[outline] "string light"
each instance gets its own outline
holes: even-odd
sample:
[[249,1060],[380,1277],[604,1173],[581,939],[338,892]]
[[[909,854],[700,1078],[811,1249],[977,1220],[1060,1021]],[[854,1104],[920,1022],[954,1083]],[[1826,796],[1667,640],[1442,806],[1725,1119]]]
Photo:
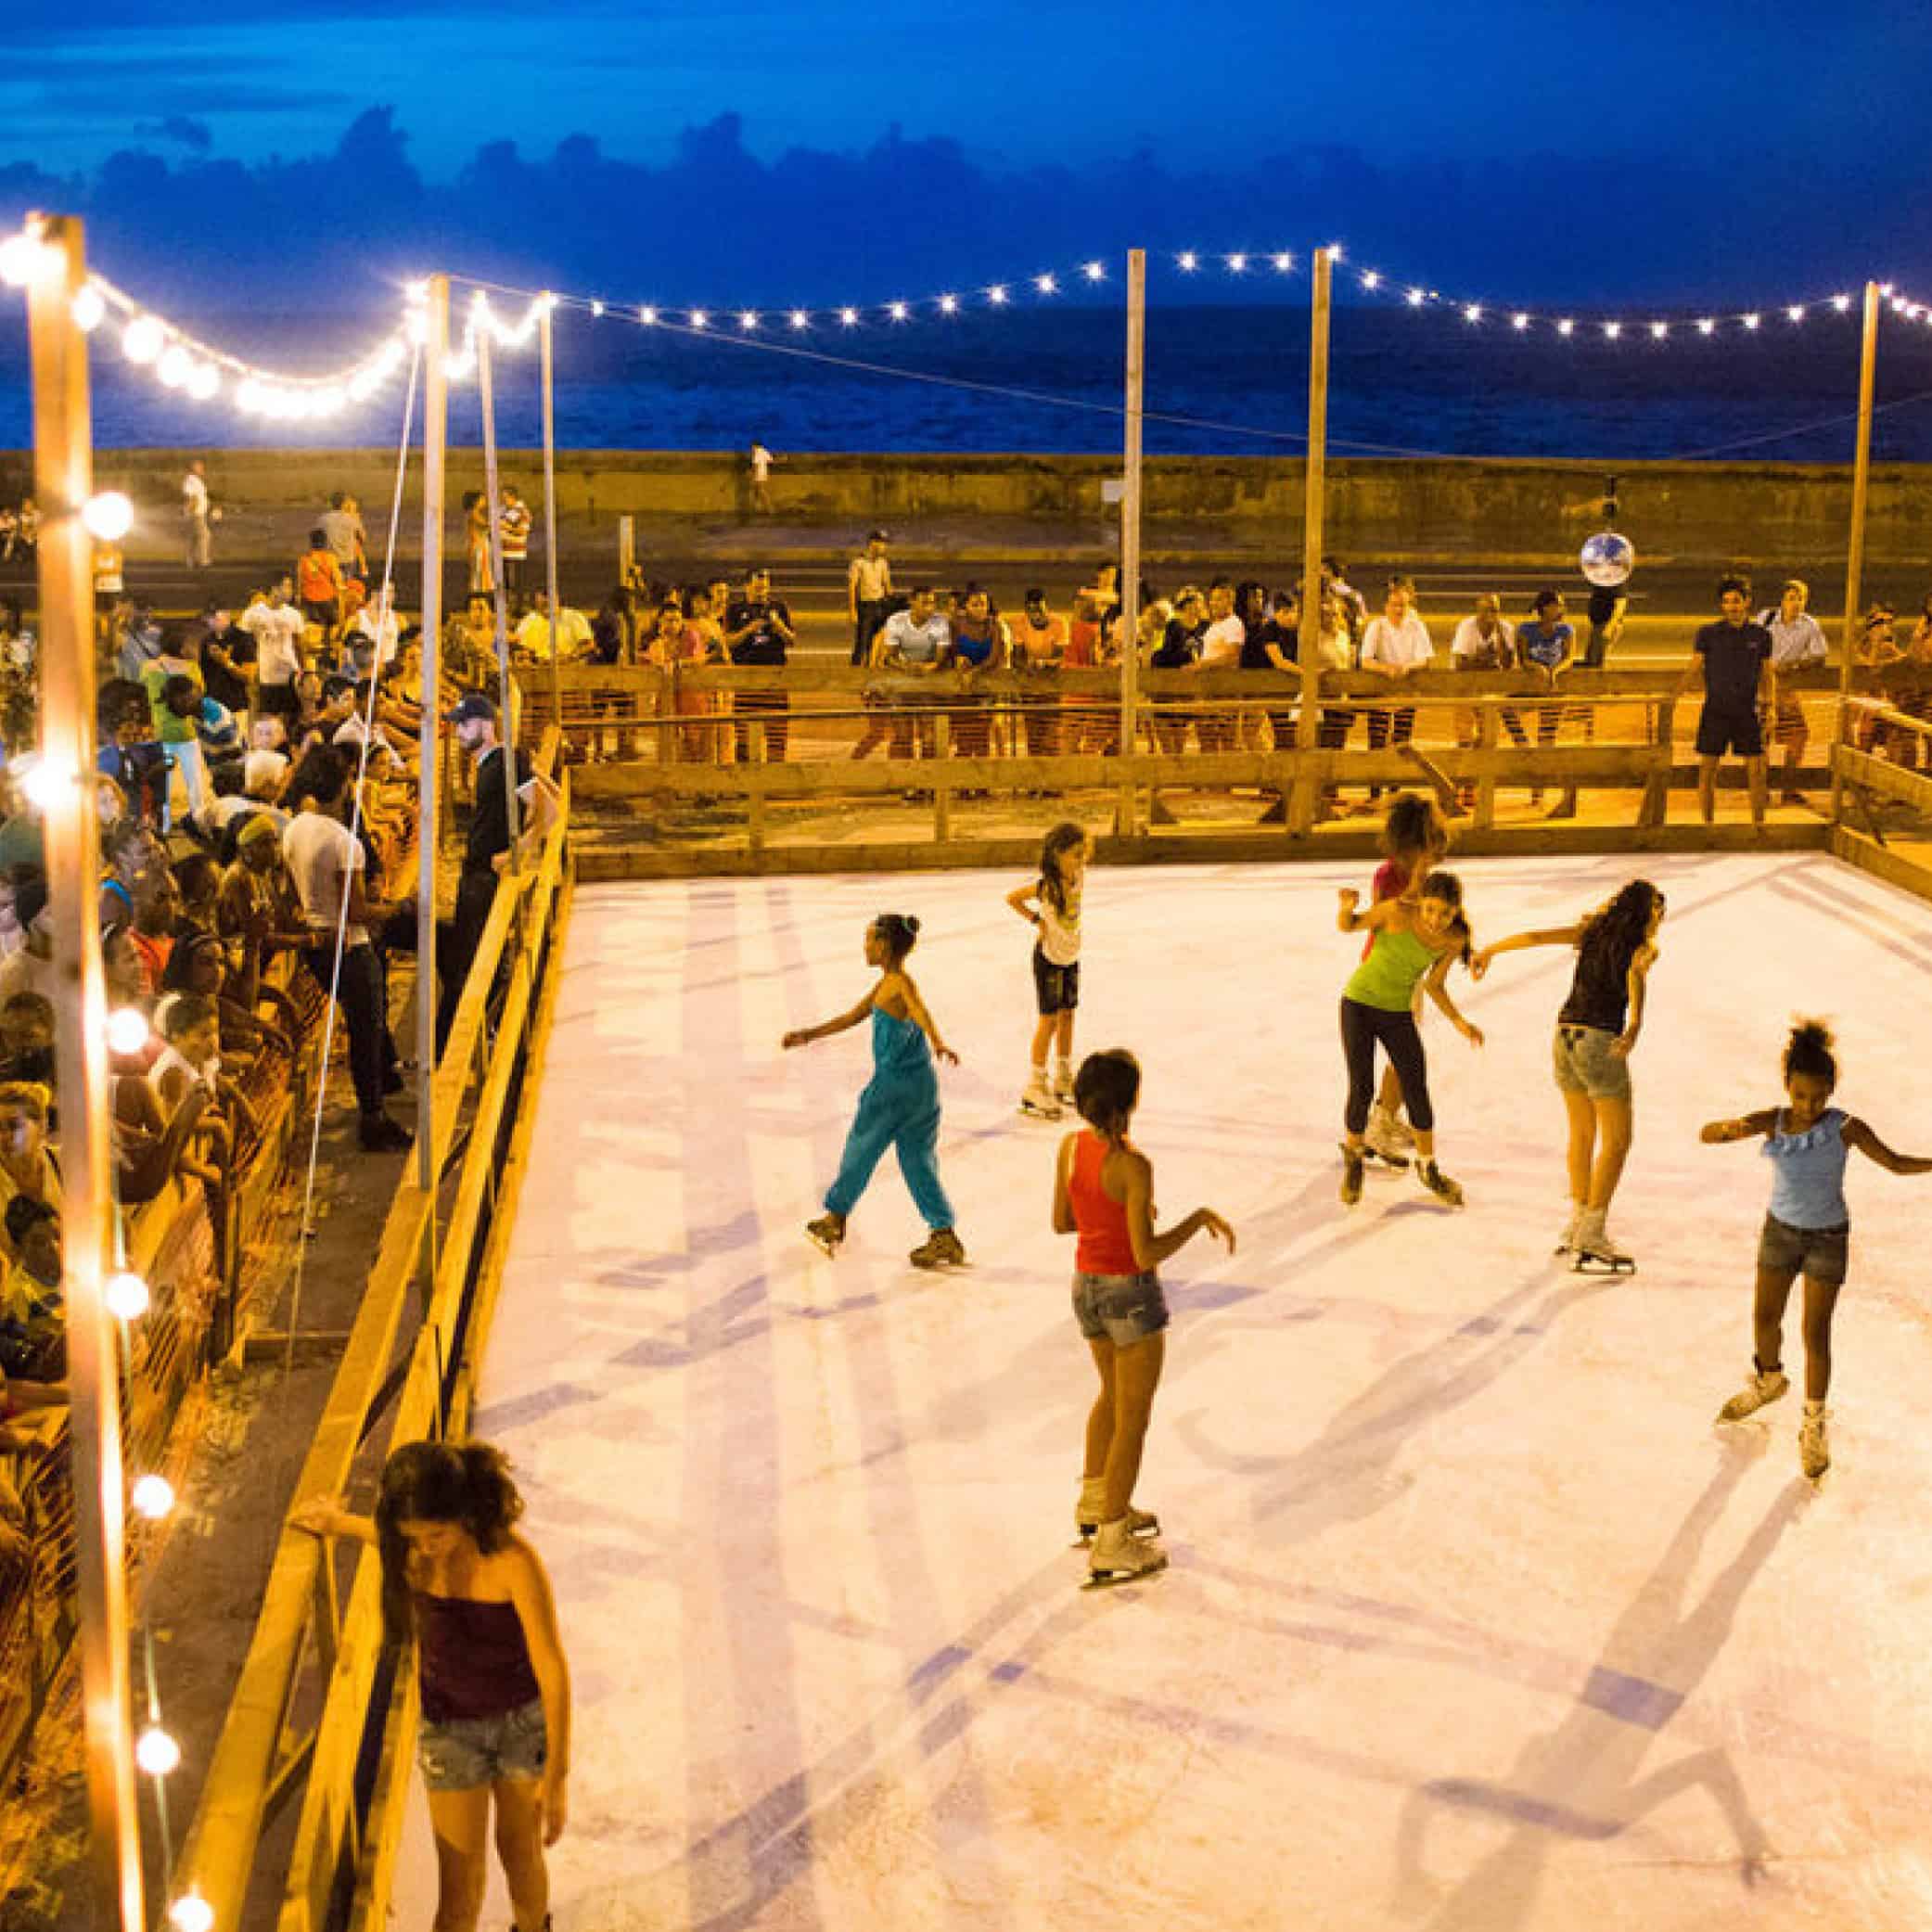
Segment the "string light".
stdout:
[[[33,807],[44,815],[57,809],[74,794],[79,774],[71,764],[55,756],[42,754],[19,776],[21,789]],[[27,761],[19,759],[15,765],[17,773]]]
[[639,309],[638,318],[641,325],[646,326],[656,326],[659,321],[659,311],[653,306],[646,305]]
[[789,315],[789,326],[796,331],[802,331],[809,328],[809,317],[806,311],[794,309]]
[[9,287],[23,288],[54,269],[61,259],[58,251],[44,241],[39,225],[35,224],[22,229],[0,243],[0,279]]
[[1277,273],[1286,274],[1293,272],[1294,258],[1291,252],[1282,251],[1274,254],[1272,258],[1272,265]]
[[136,1007],[122,1007],[110,1012],[107,1017],[104,1030],[105,1041],[110,1052],[125,1056],[144,1051],[151,1035],[147,1017]]
[[1083,263],[1081,272],[1088,283],[1098,284],[1106,279],[1106,264],[1096,260]]
[[1193,274],[1199,268],[1199,259],[1197,254],[1191,250],[1182,252],[1177,259],[1179,268],[1184,273]]
[[894,301],[888,305],[888,314],[894,323],[904,324],[909,318],[909,305],[903,301]]
[[944,294],[939,300],[940,313],[951,316],[956,313],[959,306],[957,296],[951,294]]
[[854,308],[847,307],[839,310],[839,319],[842,326],[849,328],[857,326],[859,319],[858,312]]
[[83,287],[73,297],[70,306],[70,313],[76,326],[83,333],[92,333],[106,316],[106,301],[91,283]]
[[82,508],[82,521],[89,533],[102,542],[116,542],[126,535],[134,521],[133,503],[125,493],[114,491],[97,493],[88,499]]
[[1567,317],[1559,319],[1556,325],[1556,329],[1559,336],[1567,338],[1573,335],[1575,325],[1572,319]]
[[1231,274],[1241,275],[1245,273],[1248,265],[1248,257],[1244,253],[1236,253],[1226,256],[1226,265]]
[[760,319],[756,312],[745,311],[740,313],[738,319],[740,328],[747,332],[754,332],[760,326]]
[[174,1932],[211,1932],[216,1919],[212,1906],[198,1892],[191,1892],[175,1900],[170,1908],[169,1919]]
[[136,1513],[148,1521],[159,1521],[167,1516],[174,1507],[176,1497],[172,1485],[162,1477],[149,1473],[137,1479],[130,1491],[130,1502]]
[[103,1299],[109,1311],[121,1321],[130,1323],[140,1318],[147,1310],[150,1299],[147,1286],[139,1275],[124,1270],[109,1275],[103,1286]]
[[[991,287],[987,291],[989,302],[995,307],[1005,306],[1009,300],[1009,290],[1005,285],[997,284]],[[856,311],[848,310],[841,313],[851,315],[856,321]]]
[[1359,279],[1362,288],[1372,292],[1378,288],[1382,279],[1378,272],[1372,270],[1362,272]]
[[135,1762],[144,1772],[157,1778],[165,1777],[178,1768],[182,1755],[178,1743],[157,1724],[151,1724],[139,1734],[134,1743]]
[[1041,295],[1051,295],[1056,293],[1058,287],[1056,277],[1050,273],[1038,275],[1034,279],[1034,287]]
[[1479,324],[1483,316],[1482,305],[1476,303],[1465,304],[1463,314],[1465,322],[1472,325]]
[[688,318],[689,326],[695,330],[702,331],[709,326],[710,316],[704,310],[693,310]]

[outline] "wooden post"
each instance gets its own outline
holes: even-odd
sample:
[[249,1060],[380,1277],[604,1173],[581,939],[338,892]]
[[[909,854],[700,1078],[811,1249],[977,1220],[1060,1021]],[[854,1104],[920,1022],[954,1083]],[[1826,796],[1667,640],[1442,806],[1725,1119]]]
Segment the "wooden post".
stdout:
[[767,765],[767,741],[765,722],[761,717],[750,723],[749,745],[753,765],[748,796],[748,839],[750,851],[756,856],[764,850],[766,829],[765,777]]
[[505,872],[515,873],[518,868],[519,819],[516,768],[517,735],[509,662],[506,603],[500,527],[500,492],[491,357],[491,331],[488,318],[480,313],[476,317],[475,344],[484,447],[486,486],[493,593],[493,603],[504,752],[502,767],[509,844]]
[[[436,916],[439,827],[441,812],[440,706],[436,701],[440,672],[446,457],[449,280],[439,274],[429,278],[426,306],[421,642],[424,699],[419,727],[419,830],[418,834],[416,1051],[418,1186],[430,1193],[436,1186],[433,1146],[433,1098],[436,1066]],[[425,1244],[424,1278],[426,1287],[435,1275],[433,1216],[429,1240]]]
[[1120,750],[1123,767],[1117,815],[1117,833],[1127,839],[1137,836],[1136,793],[1131,772],[1137,749],[1138,670],[1143,493],[1143,429],[1145,309],[1145,250],[1134,248],[1128,254],[1124,478],[1121,508],[1121,590],[1124,641],[1120,663]]
[[[1493,769],[1485,771],[1477,783],[1474,822],[1477,831],[1487,832],[1493,828],[1496,783]],[[1478,751],[1485,756],[1495,753],[1500,746],[1501,708],[1487,704],[1478,710]]]
[[931,761],[934,773],[933,794],[936,840],[942,844],[950,841],[952,795],[949,787],[940,778],[952,755],[951,734],[951,712],[940,709],[935,719],[935,756]]
[[[1869,476],[1875,380],[1875,361],[1881,298],[1877,283],[1868,280],[1864,290],[1857,433],[1841,651],[1839,719],[1836,743],[1849,742],[1850,698],[1852,687],[1856,643],[1860,633]],[[1836,755],[1833,761],[1831,818],[1835,825],[1839,821],[1842,804],[1842,787]]]
[[618,519],[618,583],[628,585],[635,560],[634,518],[631,513],[622,513]]
[[71,303],[86,283],[83,223],[55,216],[39,228],[44,251],[28,286],[36,497],[42,515],[37,567],[41,628],[40,753],[50,789],[44,807],[45,855],[53,943],[56,1063],[59,1070],[62,1255],[70,1410],[70,1439],[91,1847],[91,1924],[137,1932],[146,1925],[132,1742],[124,1555],[124,1479],[118,1337],[103,1291],[115,1257],[116,1219],[99,937],[92,546],[81,512],[94,492],[86,338],[72,320]]
[[1325,453],[1333,253],[1325,247],[1315,250],[1312,259],[1308,426],[1304,477],[1303,569],[1298,661],[1301,671],[1301,700],[1298,710],[1297,752],[1302,770],[1292,789],[1286,826],[1290,836],[1306,836],[1315,821],[1318,788],[1312,771],[1320,709],[1314,702],[1320,685],[1321,586],[1324,542]]
[[539,300],[538,325],[542,390],[542,426],[544,488],[546,588],[550,610],[551,690],[554,714],[559,736],[557,756],[560,766],[564,761],[565,748],[559,650],[559,604],[555,466],[554,371],[551,298],[547,294]]

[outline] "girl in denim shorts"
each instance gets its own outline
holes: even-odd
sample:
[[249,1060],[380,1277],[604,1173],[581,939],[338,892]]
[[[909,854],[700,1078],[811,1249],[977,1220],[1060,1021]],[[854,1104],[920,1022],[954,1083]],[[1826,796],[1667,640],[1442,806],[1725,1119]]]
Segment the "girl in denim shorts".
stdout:
[[1754,1322],[1754,1372],[1743,1389],[1721,1408],[1720,1423],[1741,1421],[1785,1393],[1790,1385],[1781,1367],[1783,1319],[1793,1281],[1804,1275],[1803,1337],[1806,1355],[1806,1403],[1799,1436],[1801,1467],[1808,1478],[1820,1478],[1829,1466],[1825,1401],[1831,1375],[1831,1330],[1836,1302],[1849,1268],[1849,1215],[1842,1186],[1849,1149],[1855,1148],[1894,1174],[1932,1173],[1932,1158],[1902,1156],[1885,1144],[1865,1122],[1829,1104],[1838,1075],[1830,1030],[1821,1020],[1801,1020],[1793,1027],[1782,1061],[1787,1105],[1705,1124],[1699,1138],[1710,1145],[1764,1136],[1763,1155],[1772,1162],[1772,1196],[1758,1251]]
[[1499,953],[1537,946],[1564,943],[1576,949],[1572,985],[1558,1016],[1553,1048],[1553,1072],[1567,1115],[1568,1218],[1555,1252],[1572,1255],[1579,1271],[1633,1272],[1634,1262],[1608,1235],[1606,1215],[1628,1158],[1633,1132],[1633,1104],[1629,1062],[1643,1023],[1648,973],[1657,957],[1657,934],[1665,912],[1665,897],[1650,881],[1631,880],[1592,914],[1567,926],[1514,934],[1480,951],[1470,966],[1478,978]]
[[325,1499],[314,1499],[291,1518],[297,1527],[324,1537],[352,1536],[377,1546],[382,1567],[382,1611],[388,1638],[404,1645],[415,1639],[421,1696],[418,1756],[425,1776],[439,1861],[438,1926],[474,1928],[484,1899],[492,1810],[518,1932],[547,1932],[550,1889],[544,1850],[565,1828],[571,1695],[549,1581],[540,1557],[513,1529],[524,1507],[501,1452],[487,1444],[418,1441],[398,1447],[385,1464],[374,1519],[351,1516]]
[[1158,1519],[1131,1506],[1154,1396],[1162,1370],[1168,1311],[1156,1269],[1203,1230],[1235,1247],[1235,1233],[1222,1215],[1199,1207],[1163,1234],[1155,1232],[1151,1163],[1126,1137],[1141,1089],[1139,1065],[1131,1052],[1115,1048],[1087,1056],[1074,1081],[1074,1104],[1086,1127],[1062,1139],[1056,1168],[1052,1220],[1056,1233],[1078,1235],[1072,1307],[1099,1374],[1100,1389],[1088,1419],[1076,1526],[1089,1547],[1090,1581],[1108,1584],[1159,1571],[1169,1560],[1156,1540]]

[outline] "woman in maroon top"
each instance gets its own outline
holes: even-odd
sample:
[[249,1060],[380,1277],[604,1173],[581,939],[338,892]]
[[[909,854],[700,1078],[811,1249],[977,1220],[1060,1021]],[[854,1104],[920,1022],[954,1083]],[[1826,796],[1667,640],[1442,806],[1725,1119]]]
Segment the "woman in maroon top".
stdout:
[[544,1853],[565,1827],[570,1734],[570,1688],[548,1577],[533,1548],[513,1529],[524,1507],[501,1451],[480,1441],[458,1445],[423,1441],[403,1445],[385,1463],[374,1520],[353,1516],[315,1498],[292,1517],[295,1526],[320,1536],[355,1536],[381,1552],[384,1630],[393,1643],[416,1642],[422,1712],[417,1750],[428,1787],[439,1863],[438,1932],[474,1932],[485,1895],[492,1805],[518,1932],[544,1932],[549,1925],[549,1881]]
[[1132,1053],[1117,1048],[1088,1056],[1074,1081],[1075,1106],[1087,1127],[1063,1139],[1057,1161],[1052,1217],[1055,1232],[1078,1234],[1073,1299],[1075,1316],[1093,1354],[1101,1386],[1088,1421],[1077,1526],[1083,1539],[1091,1535],[1089,1579],[1097,1584],[1122,1581],[1164,1568],[1168,1558],[1154,1540],[1158,1519],[1131,1506],[1154,1397],[1164,1362],[1164,1332],[1169,1317],[1157,1267],[1203,1230],[1235,1247],[1234,1230],[1216,1211],[1200,1207],[1164,1233],[1155,1232],[1151,1162],[1126,1136],[1139,1097],[1140,1068]]

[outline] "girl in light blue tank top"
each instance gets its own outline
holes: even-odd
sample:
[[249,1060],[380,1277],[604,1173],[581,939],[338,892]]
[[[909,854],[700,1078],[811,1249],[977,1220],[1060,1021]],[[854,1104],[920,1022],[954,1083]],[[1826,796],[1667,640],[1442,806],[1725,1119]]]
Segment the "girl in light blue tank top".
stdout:
[[1849,1226],[1843,1184],[1848,1154],[1854,1148],[1895,1174],[1932,1173],[1932,1158],[1909,1157],[1892,1150],[1862,1120],[1830,1104],[1837,1071],[1831,1033],[1822,1022],[1809,1019],[1794,1026],[1782,1060],[1787,1105],[1706,1124],[1699,1137],[1708,1145],[1764,1136],[1762,1154],[1772,1165],[1772,1196],[1759,1245],[1754,1318],[1754,1372],[1748,1383],[1720,1411],[1720,1423],[1740,1422],[1785,1392],[1790,1385],[1781,1366],[1783,1320],[1794,1281],[1804,1276],[1803,1334],[1806,1357],[1806,1403],[1799,1434],[1800,1467],[1814,1479],[1829,1467],[1825,1401],[1830,1383],[1832,1323],[1837,1297],[1848,1273]]
[[807,1235],[830,1257],[843,1242],[847,1221],[886,1150],[894,1149],[909,1190],[931,1234],[909,1258],[923,1269],[956,1265],[966,1259],[953,1226],[953,1211],[937,1171],[937,1143],[940,1112],[935,1058],[956,1065],[958,1056],[947,1046],[903,964],[916,939],[919,922],[907,915],[884,914],[866,928],[864,956],[881,977],[853,1008],[820,1025],[786,1032],[781,1044],[792,1049],[871,1020],[874,1074],[862,1094],[837,1178],[824,1198],[825,1213],[807,1225]]

